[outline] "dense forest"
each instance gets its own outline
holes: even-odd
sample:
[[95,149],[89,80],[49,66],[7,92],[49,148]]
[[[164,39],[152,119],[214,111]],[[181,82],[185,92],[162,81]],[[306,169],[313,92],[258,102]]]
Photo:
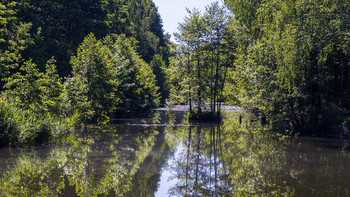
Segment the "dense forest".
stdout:
[[1,57],[0,62],[1,76],[0,89],[1,93],[0,102],[0,145],[15,144],[39,144],[73,130],[75,124],[106,123],[112,118],[138,115],[165,102],[168,92],[165,82],[165,65],[169,62],[170,46],[169,35],[163,33],[162,21],[155,5],[151,0],[100,0],[54,1],[50,0],[40,1],[24,0],[12,1],[2,0],[0,6],[0,29],[1,38],[0,43]]
[[175,35],[178,44],[170,42],[170,35],[164,33],[161,19],[156,6],[151,0],[87,0],[63,1],[43,0],[0,0],[0,146],[24,144],[39,144],[72,131],[75,125],[108,123],[111,118],[139,115],[157,106],[186,103],[190,105],[191,117],[208,119],[220,117],[222,103],[241,106],[257,114],[276,131],[310,135],[346,133],[350,126],[350,2],[337,0],[315,1],[288,0],[276,1],[225,0],[222,7],[217,2],[207,6],[203,13],[196,9],[188,10],[188,16],[181,22]]

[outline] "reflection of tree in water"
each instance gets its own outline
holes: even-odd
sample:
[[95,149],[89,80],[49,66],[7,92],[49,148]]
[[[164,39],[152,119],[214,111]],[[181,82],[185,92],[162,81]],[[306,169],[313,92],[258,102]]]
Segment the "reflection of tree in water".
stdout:
[[136,174],[134,175],[132,187],[129,191],[125,196],[136,197],[146,197],[153,196],[156,191],[158,187],[158,182],[160,181],[161,171],[162,168],[173,152],[174,152],[173,147],[169,147],[169,144],[165,140],[165,133],[163,132],[163,128],[158,128],[159,134],[155,138],[155,144],[152,149],[151,154],[148,155],[140,165],[140,167]]
[[242,121],[240,120],[241,114],[226,114],[226,121],[224,122],[222,135],[224,135],[223,147],[225,147],[225,154],[222,155],[226,164],[227,162],[227,169],[229,173],[229,177],[230,185],[233,185],[234,187],[231,193],[238,196],[294,196],[294,190],[288,185],[286,181],[292,178],[289,173],[289,171],[285,169],[287,160],[287,150],[286,150],[288,142],[284,136],[275,133],[253,121],[248,117]]
[[115,135],[116,131],[112,129],[113,130],[105,131],[100,130],[98,134],[94,133],[85,132],[84,137],[75,138],[76,142],[72,145],[51,148],[47,157],[42,157],[35,152],[30,153],[26,152],[19,155],[12,166],[8,166],[6,170],[1,170],[0,192],[0,196],[98,196],[102,195],[117,196],[124,196],[132,188],[133,178],[139,167],[151,150],[154,144],[154,132],[146,131],[133,132],[127,130],[122,136]]
[[280,136],[266,132],[260,126],[258,130],[250,121],[246,120],[241,125],[239,116],[226,117],[223,126],[207,127],[192,127],[188,128],[188,134],[186,139],[183,139],[183,148],[172,169],[174,173],[173,179],[178,181],[175,187],[171,188],[169,193],[174,196],[268,196],[293,195],[295,192],[282,181],[291,178],[288,172],[284,171],[283,168],[286,161],[285,142],[279,139]]
[[[259,126],[248,118],[244,119],[240,113],[227,114],[222,125],[210,125],[200,124],[189,126],[187,122],[175,117],[169,119],[167,125],[157,126],[151,122],[143,121],[142,126],[121,124],[104,129],[88,129],[79,135],[68,138],[69,143],[65,145],[36,148],[32,150],[12,150],[7,165],[2,160],[0,164],[0,196],[153,196],[158,186],[161,172],[168,164],[167,171],[173,174],[172,179],[178,183],[168,192],[174,196],[288,196],[308,194],[316,196],[324,194],[343,196],[348,195],[348,191],[338,185],[344,186],[348,173],[346,167],[350,162],[349,152],[314,147],[314,143],[310,144],[300,143],[289,144],[293,141]],[[1,157],[6,158],[3,153],[1,149]],[[167,160],[174,154],[174,159]]]
[[171,195],[192,196],[208,196],[223,195],[229,191],[231,187],[228,183],[227,178],[228,175],[223,163],[221,162],[222,156],[221,131],[219,126],[213,127],[205,128],[198,126],[200,127],[189,127],[187,139],[183,141],[185,148],[177,159],[174,167],[173,168],[176,173],[174,178],[178,179],[179,181],[175,187],[171,189],[170,193]]

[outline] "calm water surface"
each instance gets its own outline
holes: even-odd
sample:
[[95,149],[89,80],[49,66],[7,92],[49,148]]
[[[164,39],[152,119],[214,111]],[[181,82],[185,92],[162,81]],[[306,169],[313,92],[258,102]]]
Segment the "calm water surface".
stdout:
[[226,113],[224,121],[221,125],[214,124],[192,123],[187,122],[183,112],[167,113],[160,111],[154,113],[153,118],[123,120],[119,120],[115,123],[103,128],[90,126],[54,145],[26,148],[0,148],[0,196],[129,196],[133,197],[164,196],[350,196],[350,161],[349,140],[343,140],[285,137],[269,132],[267,128],[263,128],[256,122],[252,121],[248,114],[241,112],[234,112]]

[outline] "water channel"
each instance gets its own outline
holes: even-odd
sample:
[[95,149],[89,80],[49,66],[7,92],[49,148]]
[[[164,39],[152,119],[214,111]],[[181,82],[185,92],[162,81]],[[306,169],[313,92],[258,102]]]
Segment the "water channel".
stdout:
[[175,112],[155,111],[151,117],[144,118],[117,120],[112,124],[103,127],[89,126],[53,145],[22,148],[0,148],[0,196],[105,196],[156,197],[171,196],[350,196],[350,154],[349,141],[344,139],[332,139],[301,137],[288,137],[271,132],[248,114],[243,112],[225,112],[223,124],[187,122],[185,112]]

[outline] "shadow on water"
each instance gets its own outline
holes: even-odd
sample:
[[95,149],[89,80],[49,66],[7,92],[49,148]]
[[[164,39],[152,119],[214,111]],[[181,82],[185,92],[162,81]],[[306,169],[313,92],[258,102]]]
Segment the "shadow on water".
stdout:
[[253,121],[249,114],[242,112],[229,112],[224,114],[224,120],[222,124],[191,123],[187,121],[188,114],[179,111],[171,113],[163,111],[155,111],[152,116],[145,118],[117,120],[112,124],[105,127],[90,126],[68,137],[57,145],[19,149],[0,149],[0,196],[162,196],[349,196],[350,158],[348,142],[331,139],[323,139],[288,137],[270,132],[268,128],[261,126],[258,121]]

